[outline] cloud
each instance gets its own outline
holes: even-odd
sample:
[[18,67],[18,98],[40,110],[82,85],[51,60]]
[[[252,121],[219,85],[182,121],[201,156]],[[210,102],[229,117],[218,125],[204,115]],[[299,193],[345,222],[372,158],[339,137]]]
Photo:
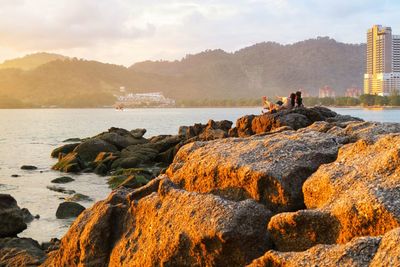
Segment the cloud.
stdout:
[[51,1],[38,0],[36,1],[18,1],[13,4],[2,5],[0,11],[0,43],[10,43],[14,48],[29,49],[58,49],[87,46],[93,45],[99,42],[112,40],[113,41],[141,38],[154,34],[155,29],[154,25],[146,24],[139,27],[129,23],[130,15],[129,10],[125,9],[123,1],[111,1],[101,0],[97,1],[85,0]]
[[110,0],[15,0],[11,1],[0,0],[0,43],[5,50],[0,51],[0,58],[7,58],[7,55],[13,55],[18,51],[22,53],[45,50],[80,57],[128,65],[136,61],[151,59],[178,59],[188,53],[194,53],[207,49],[220,48],[231,51],[262,41],[275,41],[283,43],[290,43],[318,36],[329,36],[344,42],[365,42],[365,32],[371,25],[379,23],[385,25],[392,26],[394,33],[400,32],[400,23],[398,19],[400,4],[393,0],[384,0],[377,4],[375,0],[249,0]]

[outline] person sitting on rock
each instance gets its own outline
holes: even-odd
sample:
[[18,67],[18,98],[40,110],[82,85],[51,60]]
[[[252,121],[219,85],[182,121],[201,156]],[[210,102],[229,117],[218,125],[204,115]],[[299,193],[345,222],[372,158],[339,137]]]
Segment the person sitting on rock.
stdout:
[[269,113],[273,114],[271,113],[276,113],[277,109],[276,105],[270,101],[269,102],[268,98],[265,96],[262,97],[263,103],[262,115],[263,114]]
[[295,107],[304,107],[303,102],[303,100],[301,96],[301,91],[297,91],[296,93],[295,102]]
[[295,99],[296,95],[295,93],[291,93],[289,97],[278,97],[280,100],[276,103],[280,102],[283,104],[279,105],[278,110],[289,109],[290,109],[294,108],[295,104]]

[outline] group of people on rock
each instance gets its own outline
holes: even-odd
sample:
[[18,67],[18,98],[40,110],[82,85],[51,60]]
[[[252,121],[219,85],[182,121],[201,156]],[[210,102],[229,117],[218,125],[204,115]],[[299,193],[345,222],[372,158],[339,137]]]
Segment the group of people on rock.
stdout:
[[263,107],[262,112],[263,114],[268,113],[275,113],[281,110],[286,110],[301,107],[303,107],[303,100],[301,95],[301,91],[297,91],[296,93],[291,93],[289,97],[282,97],[276,96],[279,100],[275,103],[271,101],[265,96],[262,97],[263,101]]

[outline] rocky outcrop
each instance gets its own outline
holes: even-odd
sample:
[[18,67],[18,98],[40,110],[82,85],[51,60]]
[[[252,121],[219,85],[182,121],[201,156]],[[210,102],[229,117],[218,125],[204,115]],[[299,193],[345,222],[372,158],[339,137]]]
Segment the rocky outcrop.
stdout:
[[306,207],[314,210],[295,213],[280,214],[273,218],[268,226],[273,238],[280,250],[304,250],[318,243],[345,243],[358,236],[374,236],[381,235],[392,229],[400,226],[400,178],[398,174],[400,170],[400,134],[373,135],[367,134],[368,140],[361,139],[355,143],[346,145],[340,149],[338,159],[333,163],[321,166],[303,185],[304,198]]
[[56,149],[52,152],[52,156],[60,158],[58,163],[53,166],[53,169],[65,172],[94,172],[100,175],[106,175],[113,171],[120,169],[141,168],[151,167],[157,164],[167,166],[171,163],[173,159],[180,147],[187,143],[199,140],[210,140],[228,137],[229,130],[233,122],[227,121],[215,121],[211,120],[206,124],[196,124],[192,126],[182,126],[179,130],[179,135],[165,135],[155,136],[148,139],[143,137],[146,131],[145,129],[137,129],[130,131],[119,128],[111,128],[107,131],[90,138],[83,139],[82,143],[72,144],[68,144]]
[[45,257],[45,253],[41,248],[37,241],[29,238],[0,238],[0,266],[38,266],[44,261]]
[[210,194],[206,195],[186,191],[177,188],[166,177],[159,177],[143,187],[135,190],[120,189],[112,193],[107,200],[96,203],[92,208],[87,210],[80,215],[63,238],[59,249],[50,253],[44,266],[154,266],[160,265],[171,266],[242,266],[259,256],[271,246],[265,226],[271,216],[269,211],[259,204],[251,200],[239,202],[232,202]]
[[274,114],[252,115],[248,115],[238,119],[236,123],[236,129],[231,130],[230,136],[247,137],[253,135],[272,131],[277,128],[284,126],[288,126],[293,129],[296,130],[307,127],[315,122],[322,121],[326,121],[331,123],[336,122],[359,121],[363,120],[353,117],[340,115],[324,107],[313,107],[311,108],[298,108],[290,110],[283,110]]
[[185,146],[181,148],[166,173],[173,181],[187,190],[205,193],[213,193],[235,201],[251,198],[263,204],[268,208],[275,212],[289,211],[304,208],[303,196],[301,190],[303,182],[322,164],[331,162],[336,159],[339,145],[334,136],[324,133],[315,132],[299,133],[290,130],[279,133],[247,138],[217,140],[210,142],[196,142]]
[[360,267],[369,266],[373,267],[388,266],[400,266],[400,228],[387,232],[384,236],[370,237],[363,237],[355,238],[348,243],[339,245],[318,245],[304,252],[280,252],[272,250],[267,252],[266,254],[252,262],[248,267],[272,267],[277,266],[297,267],[314,266],[349,266]]
[[19,207],[15,199],[11,196],[7,194],[0,194],[0,238],[7,237],[13,237],[27,228],[27,226],[24,221],[24,213]]

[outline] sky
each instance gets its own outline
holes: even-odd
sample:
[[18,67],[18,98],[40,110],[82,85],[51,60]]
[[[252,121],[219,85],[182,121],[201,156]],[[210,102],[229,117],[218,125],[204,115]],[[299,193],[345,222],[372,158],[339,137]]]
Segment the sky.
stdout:
[[188,54],[193,54],[209,49],[223,49],[229,52],[261,42],[272,41],[288,44],[319,36],[328,36],[344,43],[364,43],[366,30],[374,24],[391,26],[394,34],[400,34],[400,1],[396,0],[244,0],[202,0],[198,1],[192,0],[0,0],[0,61],[42,51],[62,54],[68,56],[95,60],[128,66],[136,62],[147,60],[178,60]]

